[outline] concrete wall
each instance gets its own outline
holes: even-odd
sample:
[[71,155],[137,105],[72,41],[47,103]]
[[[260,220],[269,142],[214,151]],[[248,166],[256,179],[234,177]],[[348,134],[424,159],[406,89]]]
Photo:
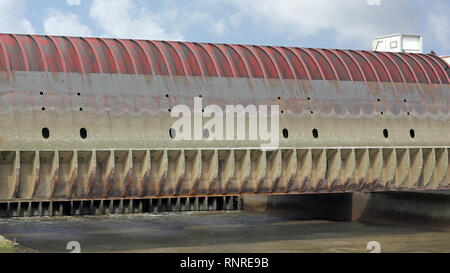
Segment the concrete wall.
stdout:
[[358,221],[371,224],[394,224],[436,229],[441,230],[450,231],[450,190],[433,192],[429,191],[425,192],[395,192],[361,193],[323,194],[296,195],[280,196],[253,196],[244,198],[244,209],[250,211],[256,211],[270,213],[291,213],[301,218],[310,219],[324,219],[342,221]]

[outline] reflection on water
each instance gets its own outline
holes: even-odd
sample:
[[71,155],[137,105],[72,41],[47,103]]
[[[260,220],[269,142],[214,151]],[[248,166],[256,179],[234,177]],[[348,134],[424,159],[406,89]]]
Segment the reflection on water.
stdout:
[[16,240],[20,245],[42,252],[68,252],[65,247],[70,240],[80,242],[82,252],[368,252],[365,247],[370,240],[380,242],[382,252],[450,252],[450,233],[395,226],[367,225],[355,222],[335,222],[320,220],[307,220],[299,219],[291,214],[282,215],[276,214],[251,213],[243,211],[216,212],[193,212],[76,217],[52,217],[0,219],[0,234],[11,240]]

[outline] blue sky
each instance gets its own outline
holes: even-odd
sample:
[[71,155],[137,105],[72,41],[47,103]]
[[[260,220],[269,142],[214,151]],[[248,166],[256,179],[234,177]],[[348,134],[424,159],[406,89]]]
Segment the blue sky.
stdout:
[[48,34],[82,36],[96,36],[120,38],[134,38],[160,40],[173,40],[270,45],[281,45],[307,47],[370,49],[372,37],[395,33],[424,34],[424,52],[433,50],[442,55],[450,55],[450,0],[252,0],[192,0],[188,1],[174,0],[159,1],[143,0],[0,0],[0,32]]

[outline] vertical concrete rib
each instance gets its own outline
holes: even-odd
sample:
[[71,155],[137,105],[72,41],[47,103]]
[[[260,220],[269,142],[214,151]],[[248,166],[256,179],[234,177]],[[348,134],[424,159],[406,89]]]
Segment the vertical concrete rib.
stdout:
[[279,182],[280,182],[282,167],[282,156],[280,148],[272,151],[266,151],[267,158],[266,177],[265,179],[266,181],[265,185],[261,189],[262,192],[269,192],[271,193],[275,191],[278,187]]
[[450,153],[449,148],[446,148],[443,156],[447,155],[447,163],[448,161],[446,172],[443,178],[441,184],[440,182],[440,187],[449,187],[450,185]]
[[183,195],[191,194],[195,193],[199,185],[201,177],[202,171],[202,157],[201,150],[197,149],[198,150],[186,150],[184,154],[185,158],[185,172],[183,182],[183,184],[180,189],[179,193]]
[[355,150],[353,149],[340,149],[341,161],[341,167],[340,180],[339,184],[332,185],[334,189],[345,190],[343,189],[348,190],[350,185],[351,185],[351,178],[355,176],[356,168],[356,159]]
[[151,195],[162,195],[167,181],[168,169],[168,157],[167,150],[150,150],[151,159],[151,163],[150,180],[149,186],[146,191]]
[[138,173],[139,169],[134,168],[137,164],[133,163],[133,169],[136,174],[137,179],[136,177],[137,195],[140,196],[144,196],[148,194],[148,190],[150,182],[151,172],[151,151],[149,150],[145,150],[141,161],[140,172]]
[[381,184],[383,171],[383,154],[382,149],[378,148],[373,148],[368,150],[369,164],[369,180],[364,183],[360,185],[362,189],[366,189],[370,188],[374,185],[379,184]]
[[297,154],[296,149],[283,149],[281,153],[282,161],[282,167],[280,181],[278,186],[275,192],[282,192],[297,191],[299,186],[294,185],[297,171]]
[[250,150],[250,156],[251,166],[250,175],[248,183],[245,188],[242,186],[242,192],[258,192],[263,188],[265,179],[267,179],[266,174],[267,163],[266,152],[265,150]]
[[410,165],[407,179],[405,185],[404,183],[404,187],[410,188],[411,187],[416,187],[418,186],[420,177],[421,177],[423,165],[423,160],[422,149],[418,148],[409,148]]
[[132,186],[133,178],[133,166],[134,168],[133,162],[134,164],[133,158],[133,154],[132,150],[128,150],[127,152],[126,150],[126,159],[124,160],[123,167],[123,185],[124,183],[123,191],[119,194],[123,197],[127,197],[128,196]]
[[54,198],[55,196],[56,191],[60,181],[60,166],[59,153],[58,151],[54,151],[53,158],[51,165],[50,176],[51,177],[50,182],[51,191],[49,197]]
[[191,194],[200,193],[205,193],[209,194],[216,193],[221,193],[221,189],[217,182],[218,182],[218,176],[220,176],[219,163],[219,156],[217,150],[200,150],[201,169],[201,173],[199,183],[192,188]]
[[298,149],[296,150],[297,156],[297,166],[295,182],[296,186],[297,187],[299,191],[307,191],[312,180],[312,153],[311,149]]
[[15,155],[14,160],[13,170],[14,172],[11,176],[11,178],[14,182],[14,186],[13,191],[11,197],[11,199],[16,198],[18,190],[19,190],[20,182],[21,165],[20,156],[20,151],[15,151],[14,154]]
[[341,150],[339,149],[326,149],[326,153],[327,163],[326,162],[327,169],[326,173],[327,183],[326,188],[322,189],[330,190],[334,188],[338,188],[336,189],[342,188],[343,183],[341,179],[342,162],[341,155]]
[[4,151],[1,153],[0,164],[0,200],[7,200],[13,198],[16,186],[16,178],[17,174],[16,169],[16,151]]
[[308,190],[309,191],[319,191],[322,189],[328,189],[327,172],[327,162],[326,149],[314,149],[311,151],[312,155],[312,174],[311,185]]
[[397,164],[395,178],[395,186],[403,188],[404,187],[408,188],[407,181],[408,174],[410,169],[410,160],[409,149],[405,148],[397,148],[396,151],[396,158]]
[[66,198],[71,198],[77,185],[78,177],[78,152],[79,151],[75,150],[72,152],[72,156],[69,171],[68,173],[67,188]]
[[234,158],[235,166],[234,179],[230,180],[233,182],[227,185],[225,189],[225,193],[242,193],[243,189],[247,190],[247,185],[250,179],[251,167],[250,150],[246,149],[244,150],[235,150],[234,152],[235,160]]
[[355,161],[355,170],[354,177],[350,181],[350,185],[346,188],[357,190],[361,189],[365,184],[371,183],[370,178],[371,162],[370,160],[369,151],[366,147],[366,149],[354,149]]
[[436,165],[435,150],[434,148],[424,148],[423,150],[422,148],[423,157],[423,161],[424,161],[422,174],[420,183],[420,187],[426,188],[428,187],[434,172],[434,169]]
[[32,193],[30,197],[28,198],[34,198],[37,192],[39,184],[40,178],[39,179],[40,169],[40,153],[39,151],[35,151],[34,154],[32,161],[32,169],[30,177],[31,178],[30,181],[32,184]]
[[[383,160],[382,163],[382,181],[381,187],[384,188],[389,188],[396,189],[398,185],[395,185],[395,176],[397,167],[397,163],[396,150],[393,148],[383,148],[382,151]],[[375,187],[377,187],[376,184]]]
[[215,192],[224,193],[228,187],[232,186],[236,171],[235,154],[233,149],[230,150],[220,150],[216,153],[218,153],[218,182]]
[[117,151],[112,150],[110,151],[97,151],[97,169],[100,173],[97,179],[97,182],[90,196],[101,197],[107,197],[114,196],[114,190],[120,190],[120,186],[114,187],[116,160],[116,155]]
[[430,182],[427,187],[430,188],[434,188],[439,187],[443,180],[447,171],[449,162],[448,161],[448,156],[447,149],[445,148],[436,148],[435,151],[435,161],[436,161],[434,170],[432,178]]
[[174,195],[178,194],[183,183],[184,174],[185,170],[185,161],[184,150],[170,150],[167,152],[168,156],[168,161],[167,182],[163,192],[165,195]]

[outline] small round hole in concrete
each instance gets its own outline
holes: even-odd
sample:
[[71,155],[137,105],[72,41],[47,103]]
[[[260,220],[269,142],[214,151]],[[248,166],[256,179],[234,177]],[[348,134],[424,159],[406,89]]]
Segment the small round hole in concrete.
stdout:
[[50,135],[49,130],[47,127],[43,127],[45,128],[42,128],[42,134],[43,138],[48,139]]
[[387,129],[383,129],[383,136],[386,138],[390,137],[389,136],[388,130]]
[[282,130],[283,137],[287,139],[288,137],[288,128],[287,130],[286,128]]
[[170,128],[169,130],[169,134],[170,138],[174,139],[176,136],[176,130],[174,128]]
[[313,137],[317,139],[319,135],[318,131],[315,127],[312,131]]
[[414,129],[410,129],[410,136],[411,138],[415,138],[415,133]]
[[80,137],[83,139],[87,138],[87,130],[85,128],[81,128],[80,131]]
[[203,135],[207,140],[209,137],[209,130],[205,128],[204,130],[203,128]]

